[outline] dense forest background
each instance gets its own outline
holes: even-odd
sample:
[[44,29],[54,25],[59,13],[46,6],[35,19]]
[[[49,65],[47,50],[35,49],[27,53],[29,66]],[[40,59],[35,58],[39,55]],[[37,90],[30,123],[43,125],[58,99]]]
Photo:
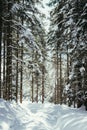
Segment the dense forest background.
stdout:
[[43,8],[42,2],[39,0],[1,0],[0,5],[0,98],[4,98],[6,100],[15,100],[16,102],[20,101],[22,104],[22,100],[25,98],[33,102],[40,102],[44,103],[44,101],[54,102],[56,104],[62,104],[64,103],[69,105],[69,106],[73,105],[75,107],[79,107],[83,104],[87,107],[87,0],[51,0],[47,5],[53,9],[50,12],[50,23],[49,32],[46,32],[44,23],[45,15],[40,12],[37,5]]

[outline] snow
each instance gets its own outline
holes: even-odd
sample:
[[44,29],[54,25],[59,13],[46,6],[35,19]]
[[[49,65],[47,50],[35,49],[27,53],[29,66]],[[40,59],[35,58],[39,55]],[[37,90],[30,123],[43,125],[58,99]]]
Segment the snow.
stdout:
[[72,79],[74,74],[71,72],[69,76],[69,80],[71,80]]
[[67,84],[65,87],[66,92],[68,89],[69,91],[70,84]]
[[19,9],[23,8],[18,4],[16,3],[12,6],[11,11],[13,14],[14,12],[17,13]]
[[83,77],[85,70],[86,69],[82,66],[80,69],[81,74]]
[[38,4],[36,4],[36,6],[43,15],[44,13],[44,18],[42,19],[43,21],[45,30],[48,32],[50,24],[50,19],[49,21],[50,16],[50,12],[52,8],[53,7],[49,7],[47,4],[51,1],[49,0],[42,0],[42,5]]
[[65,23],[68,25],[74,24],[73,23],[73,19],[71,18]]
[[83,109],[70,108],[64,105],[56,105],[48,103],[43,104],[39,103],[40,104],[34,103],[29,103],[28,101],[24,101],[23,104],[12,102],[10,103],[2,99],[0,99],[0,130],[78,130],[82,129],[83,130],[87,130],[87,112]]

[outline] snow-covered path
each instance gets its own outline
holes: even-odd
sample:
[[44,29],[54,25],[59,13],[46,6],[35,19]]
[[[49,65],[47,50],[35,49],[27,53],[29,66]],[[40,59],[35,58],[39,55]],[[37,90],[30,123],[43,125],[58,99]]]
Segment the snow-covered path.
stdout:
[[[36,104],[27,104],[26,106],[26,103],[23,107],[23,105],[19,105],[22,106],[17,108],[19,109],[14,109],[14,113],[16,113],[16,119],[19,121],[16,121],[16,126],[14,121],[13,127],[14,125],[14,130],[17,130],[18,127],[18,130],[23,130],[21,129],[25,130],[23,129],[27,130],[53,130],[54,126],[55,127],[57,121],[57,117],[58,118],[56,114],[58,110],[53,108],[54,106],[52,105],[51,107],[51,104],[47,105],[46,103],[45,105],[39,104],[39,105],[35,103]],[[23,125],[23,128],[22,127]]]
[[71,108],[68,108],[67,106],[61,105],[63,106],[58,105],[48,104],[49,103],[43,104],[29,103],[25,101],[23,104],[21,104],[9,103],[1,99],[0,100],[0,130],[82,130],[87,130],[87,112],[83,111],[84,110],[79,110]]

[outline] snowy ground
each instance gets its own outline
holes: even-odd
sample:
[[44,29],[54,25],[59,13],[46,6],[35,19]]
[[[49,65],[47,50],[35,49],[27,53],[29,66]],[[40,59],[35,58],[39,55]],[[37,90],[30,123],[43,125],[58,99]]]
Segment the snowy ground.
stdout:
[[44,104],[40,104],[24,102],[21,106],[21,104],[9,103],[1,99],[0,100],[0,130],[87,130],[87,112],[84,110],[79,110],[71,108],[68,108],[67,106],[61,105],[63,106],[58,105],[48,104],[49,103]]

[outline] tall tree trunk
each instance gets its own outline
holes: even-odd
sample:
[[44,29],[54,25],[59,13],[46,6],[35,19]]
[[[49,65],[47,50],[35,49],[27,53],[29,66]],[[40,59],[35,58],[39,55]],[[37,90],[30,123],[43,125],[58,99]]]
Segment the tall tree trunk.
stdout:
[[4,32],[3,45],[3,98],[6,99],[6,30],[5,32],[6,28],[4,24]]
[[[19,66],[19,60],[18,62],[19,54],[19,44],[18,46],[19,38],[19,29],[18,27],[17,34],[17,43],[16,56],[17,60],[16,61],[16,102],[18,102],[18,78]],[[17,21],[19,21],[19,18],[17,16]],[[19,0],[17,0],[18,5],[19,4]],[[16,2],[15,0],[14,2]]]
[[36,75],[36,86],[37,84],[36,93],[36,101],[38,104],[38,75]]
[[[36,101],[38,104],[38,93],[39,95],[38,90],[39,92],[38,80],[39,73],[37,69],[35,73],[36,79]],[[37,55],[38,57],[38,52],[36,50],[35,60],[38,61]]]
[[42,103],[44,103],[44,70],[45,72],[44,63],[42,66]]
[[[34,82],[33,69],[33,64],[32,67],[32,79],[31,88],[32,94],[31,96],[32,100],[32,104],[34,101]],[[33,55],[34,51],[33,50],[32,57],[32,63],[33,61]]]
[[56,62],[57,66],[57,75],[56,73],[57,77],[57,105],[59,102],[59,96],[60,98],[59,91],[59,82],[58,75],[59,63],[58,50],[58,42],[57,45],[57,64]]
[[18,102],[18,68],[19,70],[18,61],[18,53],[19,49],[17,48],[19,48],[18,44],[18,40],[19,36],[18,35],[18,31],[17,34],[17,46],[16,55],[17,59],[16,64],[16,102]]
[[[23,90],[23,43],[21,43],[21,68],[20,81],[20,103],[22,103]],[[21,19],[22,25],[24,24],[24,20],[22,15]],[[22,1],[23,7],[24,5],[24,0]]]
[[57,102],[57,89],[56,80],[55,82],[55,89],[54,100],[55,105]]
[[0,3],[0,99],[1,97],[1,86],[2,88],[1,81],[1,67],[2,61],[1,63],[2,59],[1,61],[2,55],[1,57],[2,53],[2,19],[3,7],[3,0],[1,0]]
[[67,81],[68,83],[69,75],[69,59],[68,48],[68,44],[67,47]]
[[10,11],[10,10],[12,6],[10,2],[12,1],[8,0],[8,13],[7,26],[7,61],[6,68],[7,66],[6,71],[6,81],[7,95],[7,99],[8,101],[11,97],[11,93],[12,81],[12,32],[11,23],[12,17]]
[[32,104],[34,101],[34,82],[33,71],[33,67],[32,70],[32,84],[31,88],[32,94],[31,99],[32,97]]
[[20,81],[20,103],[22,103],[23,90],[23,44],[22,42],[21,49],[21,68]]
[[60,53],[60,104],[62,104],[62,90],[63,92],[62,83],[62,58],[61,60],[62,57]]

